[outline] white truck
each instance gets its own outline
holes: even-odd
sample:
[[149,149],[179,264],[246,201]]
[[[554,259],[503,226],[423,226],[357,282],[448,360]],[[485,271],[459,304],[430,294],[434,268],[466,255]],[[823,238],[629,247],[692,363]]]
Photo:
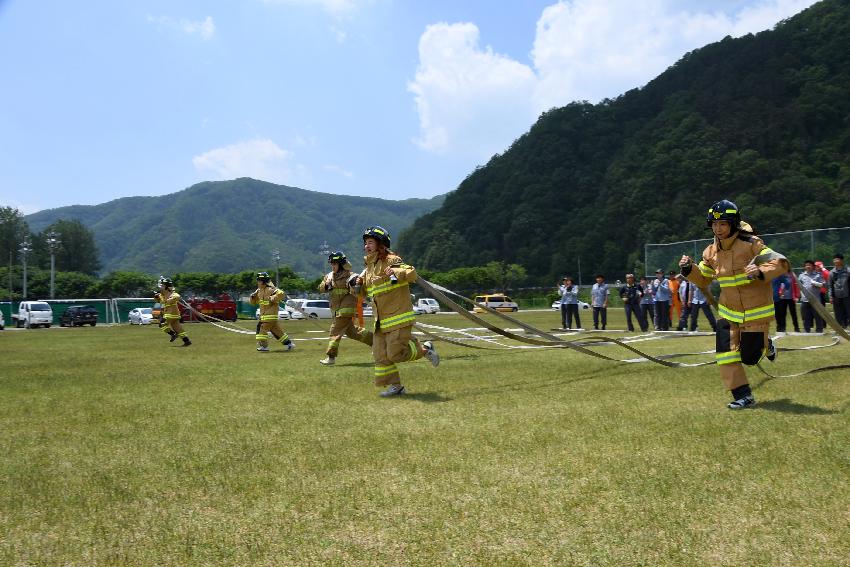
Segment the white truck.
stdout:
[[12,314],[12,322],[18,327],[35,328],[39,326],[50,327],[53,321],[53,314],[52,309],[48,303],[44,301],[21,301],[18,312]]
[[440,308],[438,302],[432,298],[421,298],[423,299],[418,299],[414,307],[414,311],[417,313],[440,313]]

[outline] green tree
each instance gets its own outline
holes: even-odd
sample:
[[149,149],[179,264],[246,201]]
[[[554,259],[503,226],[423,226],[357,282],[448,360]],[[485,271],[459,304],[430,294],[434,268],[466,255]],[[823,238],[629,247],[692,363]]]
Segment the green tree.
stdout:
[[156,282],[156,278],[147,274],[136,272],[128,272],[116,271],[106,275],[93,290],[98,297],[152,297],[157,289]]
[[10,260],[14,264],[19,262],[19,247],[25,236],[30,234],[28,225],[22,214],[18,209],[10,207],[0,207],[0,265],[6,265]]
[[50,225],[37,236],[40,243],[40,256],[44,259],[44,243],[48,234],[52,231],[56,233],[61,243],[55,255],[56,269],[60,271],[72,271],[92,275],[96,275],[100,267],[99,253],[95,241],[93,232],[77,220],[58,220]]

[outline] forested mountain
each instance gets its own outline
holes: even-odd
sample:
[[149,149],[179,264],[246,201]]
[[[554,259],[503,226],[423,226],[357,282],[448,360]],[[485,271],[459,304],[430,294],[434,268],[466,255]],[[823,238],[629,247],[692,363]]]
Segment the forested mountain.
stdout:
[[280,263],[307,274],[323,273],[327,259],[319,254],[320,247],[326,242],[332,250],[341,249],[354,259],[362,255],[362,230],[379,223],[396,235],[417,217],[438,207],[444,197],[398,201],[326,194],[244,178],[231,181],[200,183],[177,193],[155,197],[129,197],[94,206],[70,206],[42,211],[25,217],[31,230],[38,231],[59,219],[78,220],[93,231],[100,256],[103,274],[114,270],[134,270],[156,275],[190,271],[230,272],[273,266],[272,250],[280,250]]
[[646,86],[594,105],[581,101],[547,112],[506,151],[471,173],[437,210],[419,219],[403,233],[398,247],[406,259],[425,269],[441,270],[502,260],[524,265],[533,278],[546,283],[565,273],[575,274],[579,257],[585,273],[598,271],[617,276],[642,263],[644,243],[709,237],[703,221],[709,205],[722,197],[738,202],[744,216],[760,233],[850,225],[850,1],[825,0],[768,31],[712,44],[689,53]]

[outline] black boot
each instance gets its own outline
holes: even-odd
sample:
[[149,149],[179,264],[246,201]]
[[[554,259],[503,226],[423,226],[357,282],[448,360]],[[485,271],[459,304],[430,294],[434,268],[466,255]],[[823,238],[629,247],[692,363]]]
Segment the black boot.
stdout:
[[178,335],[176,332],[172,331],[168,331],[168,333],[170,336],[170,342],[174,342],[177,339]]
[[183,336],[183,342],[182,346],[185,347],[189,346],[192,344],[188,337]]

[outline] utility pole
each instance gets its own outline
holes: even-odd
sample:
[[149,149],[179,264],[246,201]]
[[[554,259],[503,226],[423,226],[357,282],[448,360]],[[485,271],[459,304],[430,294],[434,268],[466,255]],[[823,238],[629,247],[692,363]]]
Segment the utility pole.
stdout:
[[27,254],[32,251],[31,243],[27,234],[20,245],[19,252],[21,252],[23,271],[22,300],[27,300]]
[[275,285],[280,286],[279,270],[280,252],[278,249],[272,250],[272,258],[275,262],[276,268],[276,272]]
[[58,234],[52,229],[47,235],[47,239],[46,241],[50,254],[50,258],[51,262],[50,266],[51,270],[50,277],[50,299],[54,299],[55,293],[55,253],[61,243],[61,241],[57,239]]

